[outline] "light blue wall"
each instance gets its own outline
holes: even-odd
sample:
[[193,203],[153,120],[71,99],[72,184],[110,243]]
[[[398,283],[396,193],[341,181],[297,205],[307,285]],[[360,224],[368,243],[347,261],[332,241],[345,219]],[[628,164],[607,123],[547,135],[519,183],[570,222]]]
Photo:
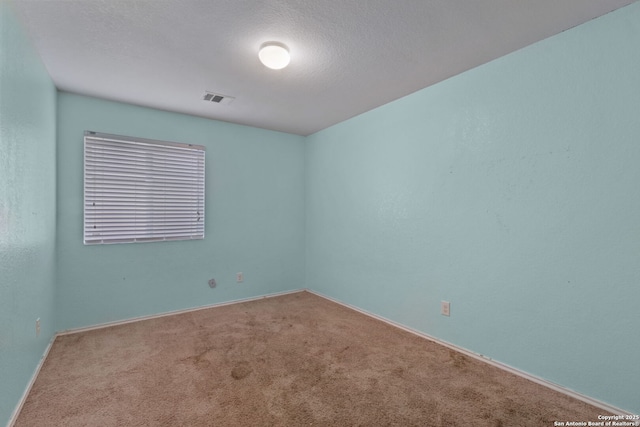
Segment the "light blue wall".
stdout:
[[[58,93],[58,269],[56,298],[58,315],[57,329],[61,330],[277,292],[304,288],[304,146],[302,137],[64,93]],[[205,240],[84,246],[82,234],[83,210],[83,134],[85,130],[146,138],[206,145],[206,207]],[[244,282],[238,285],[234,279],[237,272],[244,272]],[[206,283],[212,277],[218,281],[217,289],[210,289]]]
[[[640,412],[640,157],[640,4],[635,4],[308,137],[306,157],[307,249],[307,287],[635,413]],[[440,300],[451,301],[451,318],[439,315]]]
[[[10,418],[53,334],[53,317],[55,262],[55,138],[56,90],[40,60],[18,21],[10,3],[3,0],[0,4],[0,425],[4,425]],[[38,317],[42,320],[41,334],[36,338],[35,321]]]

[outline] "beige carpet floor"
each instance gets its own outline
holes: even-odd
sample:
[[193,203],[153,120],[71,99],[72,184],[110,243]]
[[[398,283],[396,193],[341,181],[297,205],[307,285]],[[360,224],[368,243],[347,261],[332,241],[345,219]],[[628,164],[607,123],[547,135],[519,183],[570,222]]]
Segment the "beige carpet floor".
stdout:
[[309,293],[302,292],[57,337],[17,421],[16,426],[417,426],[553,426],[555,421],[595,421],[603,411],[534,383]]

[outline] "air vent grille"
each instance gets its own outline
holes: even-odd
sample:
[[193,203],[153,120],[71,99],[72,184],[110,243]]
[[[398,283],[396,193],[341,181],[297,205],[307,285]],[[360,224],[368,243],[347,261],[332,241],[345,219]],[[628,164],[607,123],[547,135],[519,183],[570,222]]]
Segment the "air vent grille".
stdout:
[[223,95],[216,93],[206,91],[203,96],[202,100],[213,103],[222,104],[229,104],[236,98],[225,95]]

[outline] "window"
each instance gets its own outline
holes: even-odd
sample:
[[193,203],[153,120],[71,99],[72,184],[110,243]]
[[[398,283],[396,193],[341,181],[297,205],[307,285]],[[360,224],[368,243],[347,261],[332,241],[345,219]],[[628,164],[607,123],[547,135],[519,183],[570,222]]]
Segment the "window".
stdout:
[[86,131],[84,138],[84,244],[95,244],[200,239],[204,239],[204,208],[205,148],[200,146],[123,137]]

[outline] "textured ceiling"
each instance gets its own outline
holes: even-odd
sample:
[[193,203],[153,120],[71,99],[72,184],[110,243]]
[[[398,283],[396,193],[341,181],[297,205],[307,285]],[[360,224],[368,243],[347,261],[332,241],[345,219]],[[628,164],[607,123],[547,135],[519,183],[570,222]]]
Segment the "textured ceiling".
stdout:
[[[15,0],[15,5],[55,84],[61,90],[161,109],[303,135],[310,134],[626,5],[633,0],[262,0]],[[258,61],[257,52],[260,45],[271,39],[289,45],[292,57],[290,66],[282,70],[269,70]],[[230,105],[213,104],[200,100],[205,90],[236,97]]]

